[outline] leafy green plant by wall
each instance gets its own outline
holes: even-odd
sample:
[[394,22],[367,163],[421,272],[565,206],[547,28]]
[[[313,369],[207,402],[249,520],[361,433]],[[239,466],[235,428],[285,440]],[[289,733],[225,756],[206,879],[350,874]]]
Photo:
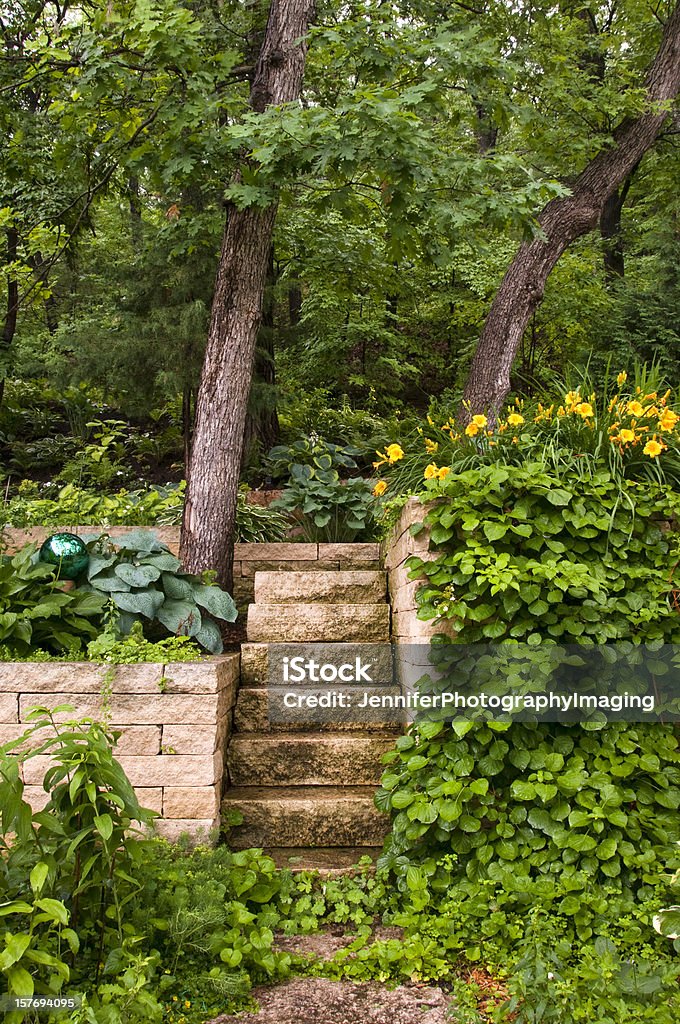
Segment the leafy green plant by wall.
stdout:
[[673,600],[674,572],[680,557],[680,534],[667,527],[680,516],[680,493],[654,482],[619,482],[604,470],[585,480],[568,482],[546,472],[540,464],[532,463],[520,467],[484,466],[430,484],[427,493],[435,502],[425,518],[437,556],[433,562],[413,561],[413,568],[425,581],[418,592],[419,618],[447,620],[456,628],[459,643],[476,643],[506,639],[529,641],[531,637],[569,643],[623,640],[677,642],[680,638],[680,619]]
[[[8,993],[15,996],[54,995],[75,990],[69,983],[87,983],[86,1003],[98,1008],[106,1000],[117,1007],[109,1016],[85,1015],[81,1019],[111,1022],[161,1020],[161,1006],[148,988],[158,957],[141,955],[134,949],[139,940],[126,923],[129,904],[142,885],[135,877],[143,849],[132,822],[150,824],[154,815],[142,809],[129,782],[112,752],[113,736],[94,722],[55,726],[55,714],[69,710],[64,706],[51,712],[41,707],[32,712],[33,726],[22,738],[0,748],[0,899],[4,933],[4,948],[0,954],[0,970]],[[54,760],[43,781],[49,799],[44,809],[34,814],[25,800],[20,768],[28,759],[47,754]],[[8,1013],[8,1024],[22,1022],[31,1011],[18,1010]],[[104,976],[107,983],[100,994],[96,991]]]
[[220,653],[223,648],[218,622],[233,622],[237,616],[237,609],[230,595],[205,577],[183,572],[180,561],[148,531],[139,530],[126,536],[121,546],[114,545],[106,535],[89,543],[90,560],[86,573],[86,582],[80,583],[80,591],[92,591],[109,599],[117,609],[116,627],[123,636],[128,635],[135,623],[141,623],[148,631],[193,637],[202,647],[212,653]]
[[[560,901],[561,911],[572,916],[581,936],[588,938],[592,914],[581,914],[581,897],[595,878],[635,892],[669,864],[676,864],[680,834],[680,751],[672,725],[611,724],[586,726],[422,721],[390,752],[377,803],[394,817],[383,863],[392,867],[452,851],[459,857],[461,878],[490,880],[512,891],[536,878],[559,879],[570,888]],[[523,466],[485,466],[429,483],[428,496],[433,500],[426,517],[434,560],[412,559],[413,576],[424,580],[417,597],[420,618],[450,624],[456,636],[439,635],[438,645],[501,642],[538,644],[675,643],[680,637],[680,621],[673,597],[673,571],[680,556],[680,538],[665,526],[680,512],[680,494],[652,482],[622,483],[603,471],[569,484],[535,464]]]
[[27,545],[12,557],[2,556],[0,560],[0,642],[7,650],[22,656],[36,650],[62,653],[79,654],[87,643],[98,635],[103,619],[107,599],[105,595],[75,590],[68,592],[61,591],[54,567],[37,561],[37,545]]
[[281,498],[272,503],[273,507],[298,516],[304,540],[311,542],[350,542],[371,537],[376,504],[370,483],[358,475],[341,481],[340,470],[357,469],[354,459],[357,449],[329,444],[318,438],[299,441],[289,447],[279,446],[269,453],[270,464],[290,474]]
[[[110,494],[83,489],[70,484],[60,490],[56,498],[42,497],[39,485],[31,481],[23,481],[14,497],[0,508],[0,525],[20,528],[37,525],[162,526],[180,525],[181,520],[185,487],[184,482],[176,486],[160,486],[147,490],[123,490]],[[282,540],[290,526],[289,517],[269,507],[257,505],[247,500],[247,488],[242,488],[238,495],[236,540],[243,543],[274,542]]]

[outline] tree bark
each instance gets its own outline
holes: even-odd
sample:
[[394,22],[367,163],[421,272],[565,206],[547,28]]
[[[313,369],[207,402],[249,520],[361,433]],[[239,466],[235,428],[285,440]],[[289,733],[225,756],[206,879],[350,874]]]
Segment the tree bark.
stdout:
[[638,117],[624,120],[614,132],[611,146],[601,151],[576,178],[569,196],[557,198],[548,203],[538,218],[541,236],[521,245],[508,270],[493,301],[473,359],[469,378],[464,393],[461,414],[463,420],[478,412],[497,413],[510,387],[510,373],[513,361],[530,318],[542,299],[546,281],[559,258],[571,243],[597,225],[607,201],[631,173],[656,139],[668,115],[668,102],[674,99],[680,90],[680,6],[677,6],[665,26],[660,46],[646,79],[647,110]]
[[[256,337],[261,320],[264,289],[277,207],[275,202],[266,209],[253,206],[243,209],[229,208],[218,269],[205,357],[196,404],[196,415],[180,544],[180,557],[189,571],[216,570],[218,581],[229,590],[232,586],[234,529],[245,421],[252,377]],[[313,14],[315,0],[271,0],[267,25],[251,85],[250,107],[261,114],[267,106],[292,102],[300,97],[306,54],[305,36]]]

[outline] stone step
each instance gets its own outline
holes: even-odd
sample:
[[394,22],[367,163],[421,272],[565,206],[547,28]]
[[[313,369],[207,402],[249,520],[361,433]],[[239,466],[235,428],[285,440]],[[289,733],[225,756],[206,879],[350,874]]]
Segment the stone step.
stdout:
[[[375,847],[346,847],[305,848],[283,847],[266,848],[264,852],[273,859],[277,867],[295,872],[309,871],[329,876],[350,873],[353,869],[375,871],[375,862],[382,851],[382,847]],[[357,861],[366,856],[370,857],[374,864],[360,867]]]
[[337,604],[329,605],[309,603],[291,604],[256,604],[248,606],[247,639],[251,642],[285,643],[326,642],[388,642],[390,638],[390,610],[388,604]]
[[255,575],[254,600],[256,604],[296,604],[304,603],[351,604],[373,604],[386,602],[386,575],[382,571],[350,571],[288,571],[278,572],[258,571]]
[[301,657],[306,661],[311,658],[319,665],[326,662],[338,667],[344,664],[356,665],[357,657],[367,670],[369,679],[364,676],[361,681],[377,685],[390,685],[395,682],[395,668],[392,646],[387,643],[368,643],[354,644],[334,643],[272,644],[247,642],[241,645],[240,682],[242,687],[251,687],[273,685],[285,685],[283,669],[283,658]]
[[243,816],[243,823],[230,829],[228,840],[229,845],[236,849],[255,847],[374,847],[382,843],[389,829],[389,817],[374,806],[374,787],[325,787],[237,787],[227,791],[222,802],[223,819],[236,810]]
[[[243,733],[337,732],[356,731],[360,732],[401,734],[404,730],[405,712],[399,708],[391,711],[378,708],[350,708],[322,709],[301,708],[289,709],[283,706],[283,696],[286,691],[280,688],[240,688],[234,715],[234,730]],[[374,690],[375,695],[383,697],[395,697],[402,694],[399,686],[390,686]],[[305,693],[320,695],[328,691],[306,688]],[[367,691],[363,689],[359,692],[360,700]],[[298,688],[294,693],[301,694],[302,690]]]
[[268,785],[299,786],[378,785],[384,768],[380,761],[382,754],[394,747],[395,735],[341,733],[309,734],[254,734],[244,733],[233,735],[227,751],[227,761],[230,783],[234,786],[257,786]]

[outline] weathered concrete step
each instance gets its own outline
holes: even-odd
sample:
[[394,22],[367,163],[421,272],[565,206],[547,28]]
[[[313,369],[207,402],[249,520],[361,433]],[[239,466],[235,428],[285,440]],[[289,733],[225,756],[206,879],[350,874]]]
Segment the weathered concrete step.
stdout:
[[[325,875],[335,875],[348,873],[357,868],[360,858],[370,856],[373,862],[367,869],[374,870],[375,862],[383,850],[380,846],[374,847],[329,847],[316,849],[283,847],[267,848],[264,852],[273,859],[278,867],[287,869],[294,873],[305,871],[315,871]],[[358,869],[366,870],[363,865]]]
[[388,604],[337,604],[329,605],[308,603],[294,604],[256,604],[248,606],[247,635],[248,641],[277,643],[318,642],[388,642],[390,637],[390,610]]
[[375,807],[373,787],[239,787],[228,790],[222,802],[223,816],[237,810],[243,817],[243,823],[231,829],[228,844],[238,849],[253,847],[375,847],[382,842],[389,829],[389,818]]
[[[240,689],[234,715],[234,730],[241,733],[340,732],[350,731],[401,734],[404,729],[404,712],[399,710],[386,711],[380,708],[337,708],[329,710],[324,708],[285,708],[283,702],[285,690],[261,687]],[[358,699],[362,699],[366,691],[378,696],[395,698],[401,695],[401,689],[395,685],[370,691],[362,690],[358,692]],[[328,691],[309,688],[305,692],[318,696]],[[303,692],[298,689],[296,695]]]
[[[367,643],[353,644],[335,643],[273,644],[248,642],[241,645],[241,667],[240,682],[242,687],[249,687],[285,684],[283,669],[283,658],[301,657],[305,660],[312,659],[318,664],[327,662],[338,667],[346,663],[355,666],[357,657],[367,669],[372,685],[389,685],[394,682],[395,670],[392,646],[387,643]],[[369,683],[364,676],[361,681]]]
[[299,786],[378,785],[384,768],[380,762],[381,755],[394,747],[395,735],[341,733],[309,734],[242,734],[233,734],[227,753],[227,761],[230,783],[234,786],[253,786],[272,785]]
[[349,571],[286,571],[278,572],[258,571],[255,575],[254,599],[256,604],[291,604],[308,603],[353,604],[373,604],[386,602],[386,574],[382,571]]

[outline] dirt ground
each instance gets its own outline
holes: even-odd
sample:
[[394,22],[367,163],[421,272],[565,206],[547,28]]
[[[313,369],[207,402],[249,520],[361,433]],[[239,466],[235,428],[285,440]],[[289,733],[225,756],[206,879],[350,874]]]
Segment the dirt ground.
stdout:
[[252,993],[260,1007],[259,1013],[243,1013],[235,1016],[220,1015],[209,1024],[452,1024],[452,1018],[447,1016],[448,998],[439,988],[405,985],[390,990],[376,982],[356,983],[315,978],[297,978],[280,985],[255,988]]

